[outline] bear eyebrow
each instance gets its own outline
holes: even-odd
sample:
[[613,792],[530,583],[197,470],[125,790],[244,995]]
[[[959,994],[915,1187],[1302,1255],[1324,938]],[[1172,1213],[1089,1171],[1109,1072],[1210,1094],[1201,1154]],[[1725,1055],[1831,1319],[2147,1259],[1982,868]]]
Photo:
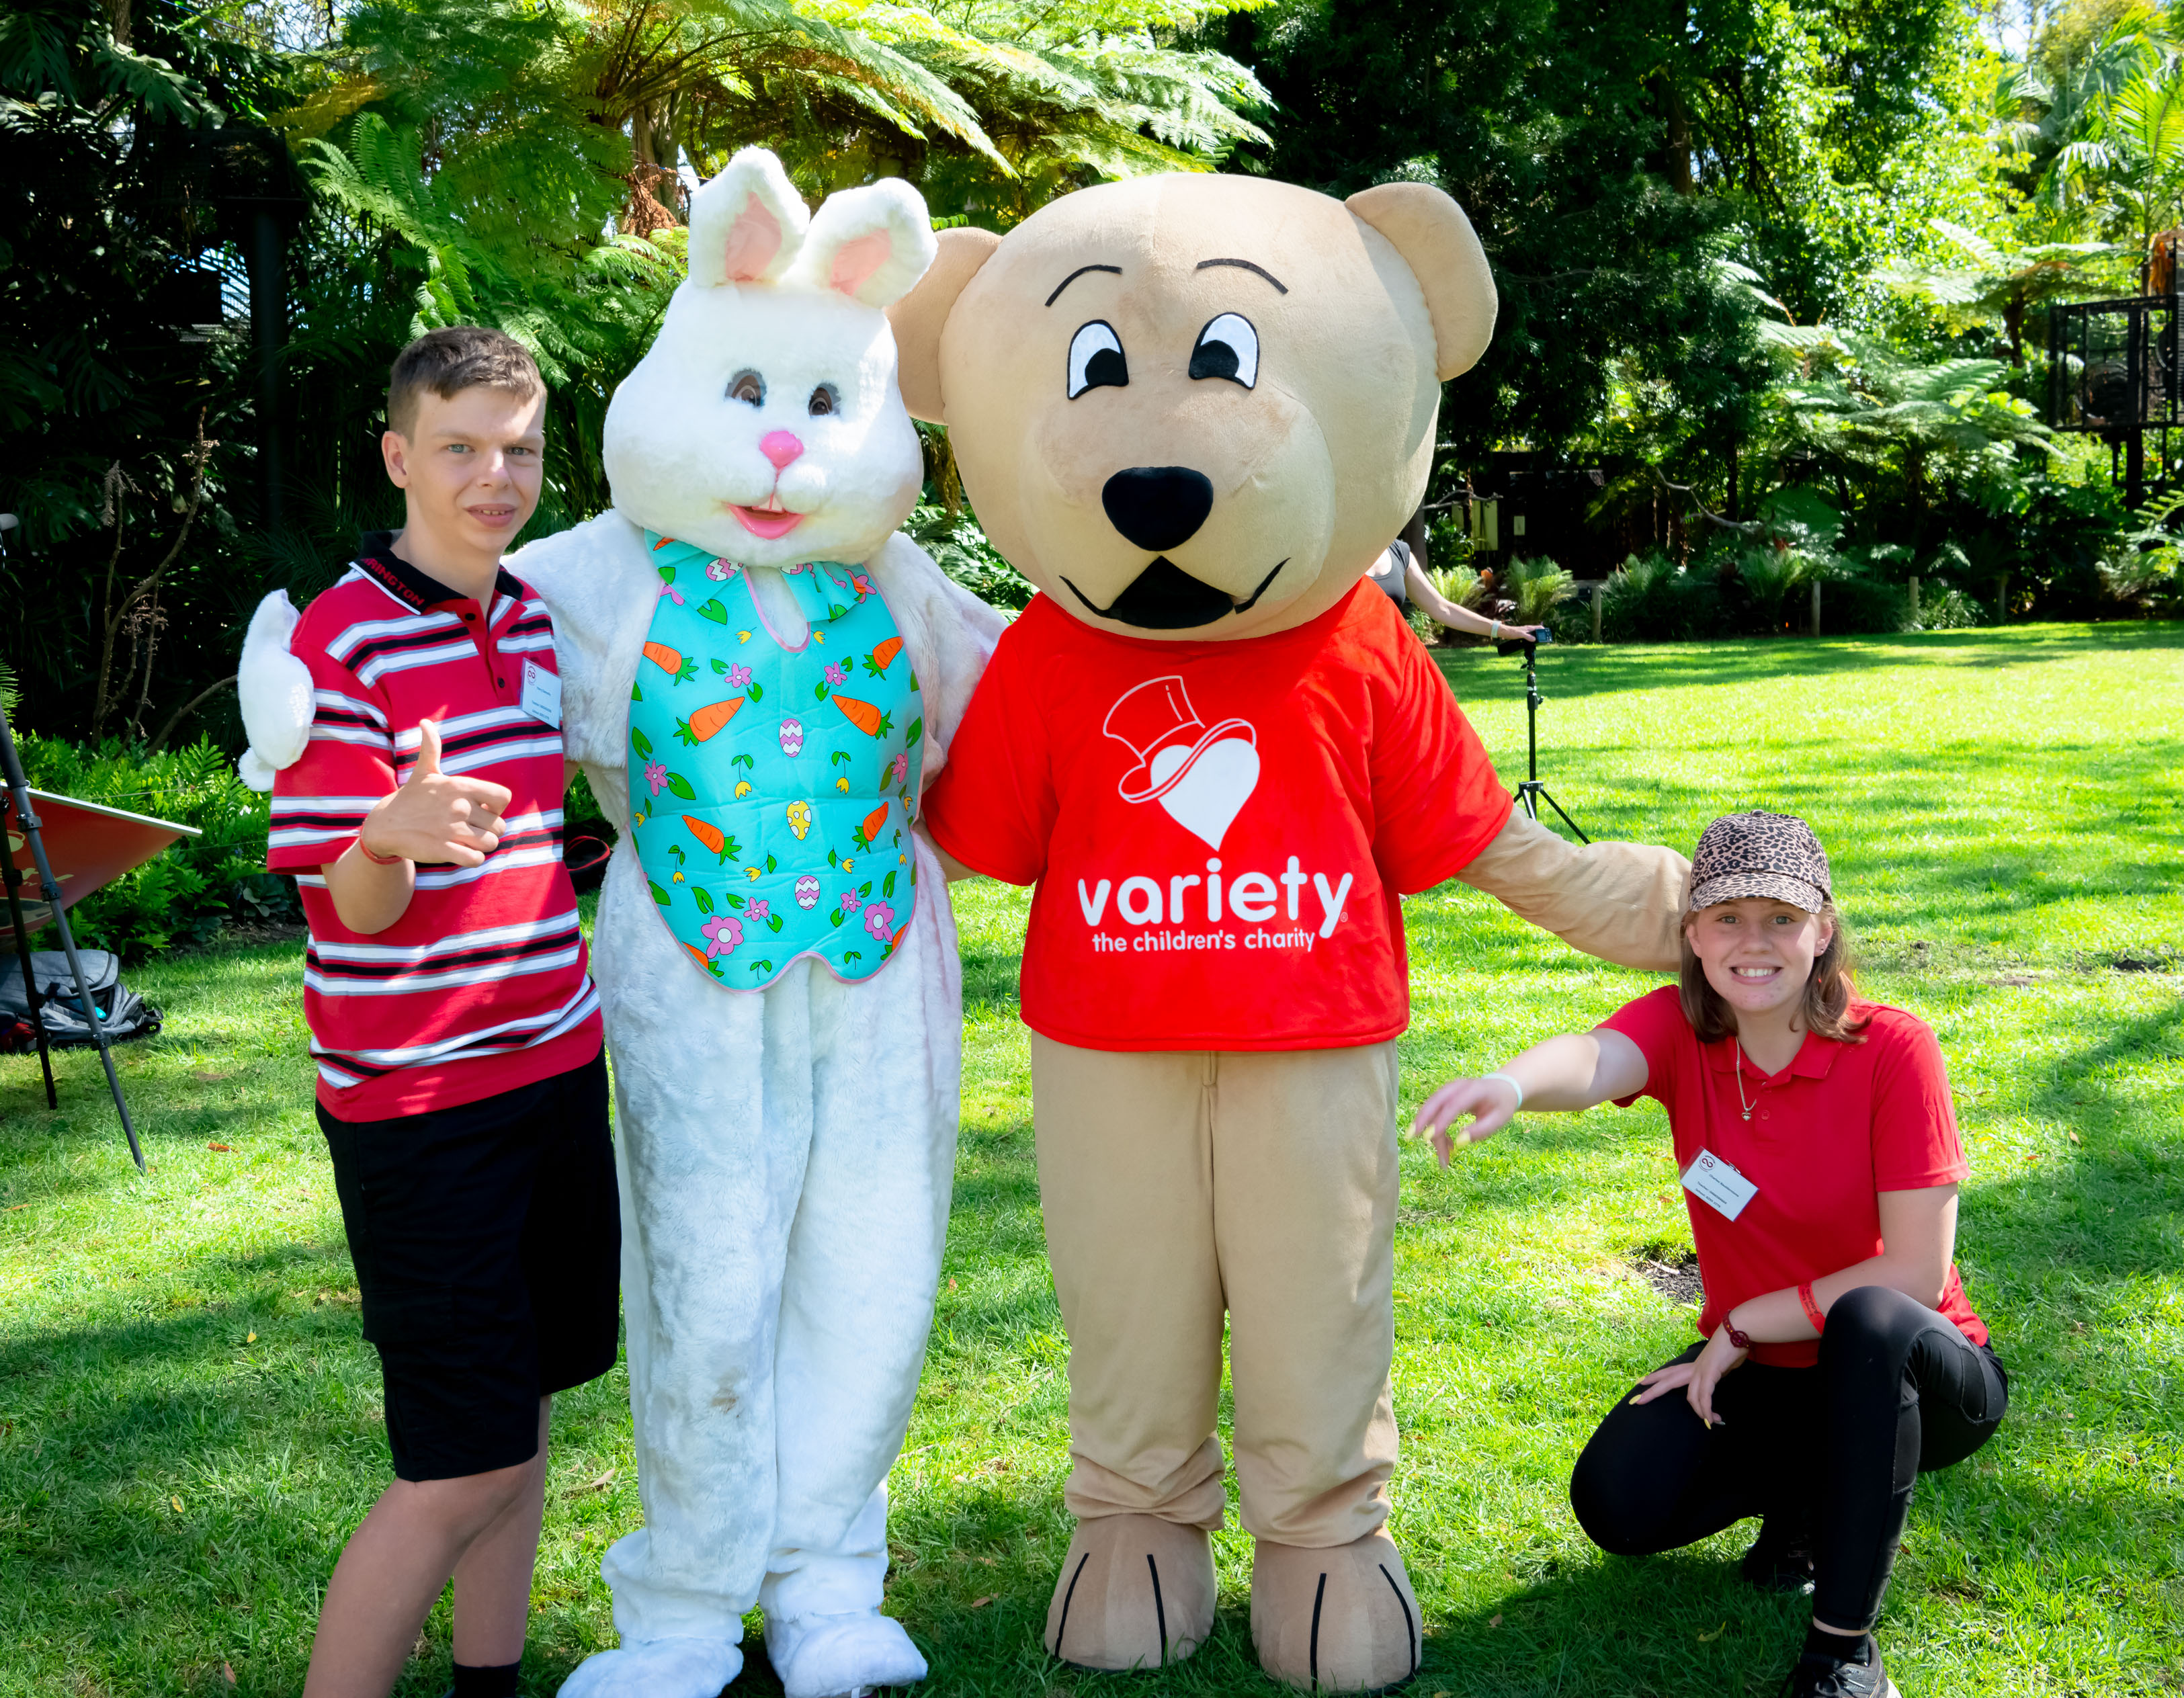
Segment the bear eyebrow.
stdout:
[[1235,267],[1256,274],[1273,286],[1280,294],[1286,295],[1289,292],[1285,285],[1262,266],[1245,259],[1229,258],[1216,258],[1200,262],[1195,270],[1203,270],[1213,267]]
[[1047,298],[1044,305],[1050,307],[1071,282],[1089,272],[1104,272],[1119,276],[1123,275],[1120,266],[1106,264],[1091,264],[1079,267],[1062,281]]

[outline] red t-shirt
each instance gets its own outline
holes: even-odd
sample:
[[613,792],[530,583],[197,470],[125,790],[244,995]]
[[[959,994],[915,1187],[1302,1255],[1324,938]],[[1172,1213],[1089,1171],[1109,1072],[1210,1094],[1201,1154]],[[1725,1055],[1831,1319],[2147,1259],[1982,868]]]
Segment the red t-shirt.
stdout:
[[[270,813],[269,868],[296,873],[308,924],[304,1007],[319,1076],[317,1099],[337,1120],[374,1121],[461,1105],[582,1066],[600,1050],[599,999],[588,977],[575,894],[562,861],[563,745],[558,728],[526,710],[525,667],[554,672],[554,632],[543,602],[504,570],[488,607],[462,597],[393,554],[382,532],[337,582],[306,610],[289,645],[313,676],[315,721],[304,754],[276,776]],[[419,866],[410,905],[393,925],[376,934],[354,933],[340,923],[321,871],[354,842],[365,814],[415,766],[422,718],[441,725],[443,772],[498,782],[512,791],[498,846],[477,868]]]
[[[1668,1109],[1679,1173],[1705,1150],[1734,1166],[1758,1189],[1734,1221],[1687,1190],[1685,1195],[1705,1292],[1698,1329],[1709,1337],[1738,1303],[1830,1274],[1882,1252],[1877,1194],[1960,1183],[1969,1173],[1954,1117],[1943,1057],[1931,1030],[1911,1014],[1882,1005],[1853,1000],[1852,1016],[1869,1020],[1862,1043],[1842,1043],[1810,1033],[1789,1067],[1771,1078],[1744,1060],[1741,1100],[1733,1038],[1703,1045],[1683,1014],[1677,988],[1669,985],[1630,1002],[1602,1023],[1638,1045],[1649,1067],[1644,1091]],[[1952,1264],[1938,1311],[1975,1344],[1989,1340]],[[1755,1344],[1752,1360],[1786,1367],[1817,1362],[1818,1341]]]
[[1363,582],[1329,611],[1295,630],[1234,643],[1151,641],[1091,630],[1042,595],[1005,632],[922,810],[932,837],[966,866],[1011,884],[1037,883],[1022,971],[1022,1017],[1035,1031],[1071,1045],[1117,1050],[1268,1050],[1362,1046],[1396,1037],[1408,1023],[1407,973],[1399,896],[1438,885],[1470,862],[1502,828],[1513,804],[1443,677],[1384,594]]

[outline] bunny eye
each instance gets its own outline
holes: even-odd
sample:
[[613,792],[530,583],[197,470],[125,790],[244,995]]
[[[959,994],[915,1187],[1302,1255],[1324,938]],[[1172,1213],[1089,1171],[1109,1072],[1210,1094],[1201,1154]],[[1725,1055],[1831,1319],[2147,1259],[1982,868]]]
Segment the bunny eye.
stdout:
[[731,380],[727,391],[727,398],[742,401],[755,407],[763,405],[766,395],[766,386],[762,376],[754,370],[747,369],[739,372]]
[[1223,378],[1248,389],[1255,387],[1259,359],[1259,343],[1255,328],[1243,316],[1228,312],[1213,318],[1201,332],[1191,354],[1188,375],[1191,379]]
[[1093,320],[1081,326],[1072,337],[1068,351],[1067,398],[1073,400],[1093,387],[1126,387],[1128,381],[1126,358],[1116,331],[1104,320]]
[[840,394],[833,384],[822,383],[812,391],[808,401],[808,412],[811,416],[818,417],[837,414],[841,410]]

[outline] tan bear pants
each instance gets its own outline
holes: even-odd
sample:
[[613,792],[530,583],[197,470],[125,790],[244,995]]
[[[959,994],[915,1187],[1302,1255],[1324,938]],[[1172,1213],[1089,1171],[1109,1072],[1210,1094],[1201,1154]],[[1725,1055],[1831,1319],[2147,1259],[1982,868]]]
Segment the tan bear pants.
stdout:
[[1071,1344],[1072,1472],[1065,1501],[1079,1519],[1134,1511],[1212,1529],[1223,1519],[1223,1457],[1216,1433],[1224,1308],[1228,1320],[1236,1465],[1245,1527],[1262,1539],[1316,1549],[1346,1544],[1382,1526],[1398,1444],[1391,1404],[1393,1230],[1398,1193],[1396,1046],[1290,1052],[1106,1052],[1031,1037],[1038,1162],[1049,1253]]

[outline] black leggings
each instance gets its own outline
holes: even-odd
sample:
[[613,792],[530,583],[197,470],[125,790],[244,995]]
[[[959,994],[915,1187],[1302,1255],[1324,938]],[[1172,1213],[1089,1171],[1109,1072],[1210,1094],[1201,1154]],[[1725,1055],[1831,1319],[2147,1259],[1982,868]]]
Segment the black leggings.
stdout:
[[[1814,1617],[1835,1628],[1870,1630],[1877,1617],[1918,1473],[1950,1466],[1977,1450],[1997,1428],[2007,1406],[2007,1377],[1990,1348],[1974,1345],[1936,1312],[1891,1288],[1871,1286],[1848,1292],[1830,1309],[1817,1367],[1786,1369],[1747,1361],[1718,1381],[1713,1401],[1723,1424],[1708,1430],[1676,1389],[1641,1406],[1620,1400],[1581,1453],[1571,1480],[1572,1505],[1585,1531],[1602,1548],[1619,1555],[1647,1555],[1689,1545],[1751,1515],[1766,1516],[1780,1528],[1809,1525],[1817,1530]],[[1675,1361],[1693,1361],[1703,1346],[1696,1344]]]

